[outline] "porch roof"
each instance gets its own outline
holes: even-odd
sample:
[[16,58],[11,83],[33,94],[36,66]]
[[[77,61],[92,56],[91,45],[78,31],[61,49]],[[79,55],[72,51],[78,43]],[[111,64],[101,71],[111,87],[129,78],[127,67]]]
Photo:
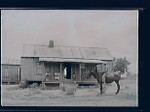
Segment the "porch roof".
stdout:
[[73,62],[80,63],[78,62],[83,63],[106,63],[106,62],[99,60],[93,60],[79,59],[70,59],[56,58],[39,58],[39,61],[50,62]]

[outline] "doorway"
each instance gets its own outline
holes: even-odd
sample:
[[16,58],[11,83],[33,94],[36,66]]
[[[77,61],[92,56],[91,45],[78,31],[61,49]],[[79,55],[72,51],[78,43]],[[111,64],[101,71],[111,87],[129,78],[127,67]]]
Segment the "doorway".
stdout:
[[66,69],[66,73],[65,76],[66,74],[65,78],[67,79],[71,79],[71,63],[64,63],[65,70],[64,68],[65,71]]

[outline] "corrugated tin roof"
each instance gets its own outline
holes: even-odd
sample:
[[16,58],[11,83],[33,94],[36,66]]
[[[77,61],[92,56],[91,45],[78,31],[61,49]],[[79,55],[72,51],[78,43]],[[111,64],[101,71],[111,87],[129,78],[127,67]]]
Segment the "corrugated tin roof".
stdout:
[[74,59],[91,60],[111,60],[113,59],[108,50],[109,49],[104,48],[92,47],[80,47],[64,46],[55,46],[52,48],[51,48],[47,46],[31,45],[27,46],[24,46],[23,49],[23,53],[22,57],[32,57],[49,58],[53,58],[70,59]]
[[1,64],[14,65],[21,65],[21,61],[18,59],[11,59],[3,58]]

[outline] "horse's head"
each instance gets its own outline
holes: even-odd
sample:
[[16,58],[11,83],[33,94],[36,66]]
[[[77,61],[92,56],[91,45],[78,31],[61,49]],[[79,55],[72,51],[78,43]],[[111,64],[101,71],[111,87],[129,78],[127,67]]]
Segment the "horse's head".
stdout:
[[90,70],[86,77],[88,79],[97,72],[93,69],[90,69]]

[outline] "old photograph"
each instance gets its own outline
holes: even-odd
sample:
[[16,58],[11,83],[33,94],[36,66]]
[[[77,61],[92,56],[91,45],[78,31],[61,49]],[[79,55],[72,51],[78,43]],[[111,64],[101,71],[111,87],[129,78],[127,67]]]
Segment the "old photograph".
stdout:
[[139,103],[138,96],[138,44],[138,10],[2,10],[1,13],[1,65],[1,106],[59,106],[64,106],[111,107],[138,107]]

